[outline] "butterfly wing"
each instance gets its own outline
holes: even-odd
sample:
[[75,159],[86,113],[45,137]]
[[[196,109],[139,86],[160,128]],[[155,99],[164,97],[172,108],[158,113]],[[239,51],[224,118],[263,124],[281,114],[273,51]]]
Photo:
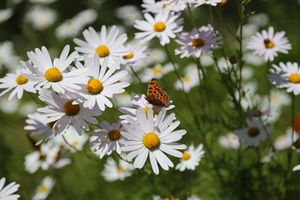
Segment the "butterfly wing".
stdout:
[[157,106],[164,107],[162,106],[168,107],[169,105],[169,97],[162,89],[159,85],[156,79],[152,78],[150,82],[149,83],[148,87],[147,96],[146,100],[150,103]]

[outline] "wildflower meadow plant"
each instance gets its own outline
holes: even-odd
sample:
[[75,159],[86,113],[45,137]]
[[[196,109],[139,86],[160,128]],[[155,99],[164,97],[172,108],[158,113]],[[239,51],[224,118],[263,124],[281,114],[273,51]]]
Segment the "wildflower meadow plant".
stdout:
[[[299,199],[300,181],[300,88],[299,45],[294,34],[300,31],[295,18],[300,16],[296,6],[270,0],[256,2],[249,0],[228,1],[224,0],[144,0],[130,5],[123,1],[121,6],[112,1],[87,0],[70,5],[64,1],[48,0],[33,0],[29,1],[7,0],[6,8],[0,11],[1,30],[0,37],[0,107],[1,123],[0,134],[1,163],[0,176],[0,199],[179,199]],[[286,16],[277,17],[279,13],[277,5],[284,7]],[[13,182],[5,186],[5,180],[17,180]]]

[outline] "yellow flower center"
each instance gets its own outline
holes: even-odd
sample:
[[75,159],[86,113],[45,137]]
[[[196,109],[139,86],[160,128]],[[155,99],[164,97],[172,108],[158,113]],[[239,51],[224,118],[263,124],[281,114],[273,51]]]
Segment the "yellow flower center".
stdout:
[[94,95],[98,94],[103,90],[103,86],[102,82],[97,79],[92,79],[90,80],[89,80],[87,85],[86,87],[88,91],[90,94],[94,94]]
[[158,21],[160,22],[156,22],[153,26],[153,28],[154,32],[163,32],[165,30],[166,26],[164,22]]
[[76,104],[75,105],[71,104],[74,102],[71,100],[67,102],[66,102],[63,108],[64,109],[64,113],[69,116],[74,116],[78,114],[80,110],[80,105]]
[[183,154],[182,158],[181,159],[185,161],[190,159],[191,155],[187,152],[185,151]]
[[115,141],[119,139],[121,136],[120,131],[115,129],[114,130],[110,130],[108,133],[108,137],[111,141]]
[[250,127],[248,130],[248,135],[251,137],[255,137],[260,134],[258,133],[260,132],[258,128],[254,127]]
[[204,40],[200,39],[202,38],[196,38],[198,39],[193,39],[192,42],[192,46],[199,48],[200,47],[204,46],[205,43]]
[[124,170],[122,167],[118,167],[117,170],[120,174],[121,173],[125,171]]
[[154,132],[150,132],[148,133],[144,136],[143,141],[144,146],[150,150],[153,150],[157,148],[160,144],[160,140],[157,134],[153,133]]
[[57,82],[61,81],[63,77],[59,69],[55,67],[54,67],[52,68],[51,68],[46,71],[44,77],[45,75],[46,80],[48,80],[50,82]]
[[100,58],[103,58],[108,56],[110,52],[109,53],[109,48],[105,45],[100,45],[96,48],[96,52]]
[[292,83],[300,83],[300,74],[294,73],[289,76],[289,81]]
[[161,74],[162,72],[162,67],[160,66],[156,66],[152,68],[153,74],[158,75],[156,74]]
[[71,146],[75,147],[80,143],[76,140],[72,142],[71,145]]
[[267,49],[274,48],[275,46],[275,45],[271,40],[267,39],[265,39],[264,42],[264,44]]
[[20,75],[16,78],[16,82],[18,85],[22,85],[27,83],[28,82],[28,78],[24,77],[26,76]]
[[134,55],[134,54],[131,50],[130,53],[127,55],[123,56],[123,59],[131,59]]
[[190,78],[186,76],[183,77],[183,82],[185,83],[189,83],[190,82]]
[[44,185],[41,185],[38,190],[39,193],[43,193],[47,191],[48,188]]

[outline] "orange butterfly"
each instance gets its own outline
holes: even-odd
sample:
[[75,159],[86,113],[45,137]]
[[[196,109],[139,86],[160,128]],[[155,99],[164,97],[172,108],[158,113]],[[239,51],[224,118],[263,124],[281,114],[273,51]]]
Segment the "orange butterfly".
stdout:
[[161,86],[160,86],[155,78],[152,78],[150,82],[149,82],[147,94],[146,100],[153,105],[163,107],[163,106],[168,107],[169,105],[169,97],[165,91],[164,92]]

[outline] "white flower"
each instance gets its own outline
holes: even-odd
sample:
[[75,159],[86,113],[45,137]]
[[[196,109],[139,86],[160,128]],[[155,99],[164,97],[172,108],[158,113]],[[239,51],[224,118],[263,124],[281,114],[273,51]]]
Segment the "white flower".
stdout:
[[57,37],[61,39],[73,37],[77,35],[85,26],[92,23],[96,20],[97,16],[97,12],[95,10],[91,9],[87,9],[82,11],[72,18],[70,19],[65,20],[62,24],[57,27],[56,32],[55,32]]
[[295,132],[293,135],[293,132],[291,128],[287,129],[285,134],[278,137],[276,139],[274,142],[274,148],[277,150],[283,150],[287,148],[291,148],[295,140],[296,141],[299,137]]
[[141,169],[144,165],[149,155],[149,157],[152,169],[155,174],[159,174],[159,170],[158,163],[164,170],[168,170],[169,168],[174,166],[172,162],[165,154],[166,153],[171,155],[175,157],[182,157],[183,154],[177,150],[182,150],[186,148],[186,145],[175,143],[177,141],[181,139],[186,132],[185,130],[174,130],[179,126],[180,122],[178,121],[172,122],[176,119],[174,113],[166,116],[166,112],[164,109],[160,111],[157,118],[155,122],[154,122],[152,110],[148,109],[147,113],[145,113],[143,108],[138,108],[136,115],[137,121],[134,121],[130,116],[126,120],[130,123],[122,125],[127,130],[121,133],[126,139],[119,141],[124,145],[121,149],[126,152],[130,152],[127,156],[128,160],[135,158],[133,163],[133,167]]
[[37,109],[38,112],[47,117],[44,123],[54,123],[52,130],[54,135],[63,134],[67,127],[71,125],[73,126],[78,134],[81,135],[83,130],[89,131],[89,126],[87,122],[94,124],[98,121],[92,116],[97,116],[101,114],[101,112],[99,109],[95,108],[91,110],[83,106],[82,103],[76,104],[74,101],[78,99],[75,95],[73,98],[65,95],[63,96],[58,95],[48,90],[44,90],[39,93],[39,98],[49,106],[45,106],[47,107]]
[[123,58],[122,67],[124,69],[126,69],[127,66],[132,67],[132,66],[136,66],[136,63],[140,61],[144,58],[148,56],[149,55],[148,48],[145,46],[141,46],[143,47],[136,46],[130,44],[126,45],[126,47],[129,52],[130,53],[122,57]]
[[0,79],[0,89],[5,89],[4,91],[0,93],[0,96],[2,96],[8,92],[11,91],[11,93],[9,96],[8,100],[10,100],[15,96],[17,96],[18,99],[21,99],[24,91],[34,93],[36,93],[36,88],[35,90],[34,86],[36,83],[29,79],[28,78],[27,74],[30,74],[30,70],[23,68],[22,69],[18,69],[15,74],[9,73],[3,78]]
[[183,171],[187,169],[190,170],[196,170],[194,169],[198,166],[201,159],[204,155],[203,145],[201,144],[196,147],[196,149],[192,143],[185,152],[184,150],[183,156],[181,158],[181,162],[176,165],[175,169],[180,170],[178,171]]
[[271,83],[275,85],[279,88],[286,88],[287,92],[291,92],[295,95],[299,95],[300,93],[300,69],[297,63],[293,62],[295,63],[288,62],[285,64],[281,62],[280,61],[279,66],[275,65],[273,65],[273,69],[270,71],[274,74],[268,76]]
[[9,8],[5,9],[1,9],[0,12],[0,24],[8,20],[13,14],[13,10],[12,8]]
[[274,34],[274,28],[269,26],[268,31],[264,30],[260,33],[257,33],[253,36],[251,38],[247,44],[247,48],[254,51],[254,53],[265,57],[263,58],[267,61],[273,61],[275,56],[279,55],[276,53],[279,52],[287,54],[289,49],[291,49],[291,45],[286,37],[284,37],[285,33],[284,31],[280,32]]
[[[124,114],[125,115],[120,115],[119,118],[123,120],[123,123],[127,123],[126,118],[129,117],[133,118],[133,120],[136,120],[136,115],[137,109],[142,108],[143,108],[146,113],[149,109],[150,110],[153,112],[154,116],[154,120],[156,119],[157,115],[162,109],[169,110],[175,107],[174,105],[170,105],[167,108],[154,105],[150,104],[146,99],[146,97],[144,94],[140,96],[136,95],[135,95],[131,101],[131,104],[135,107],[133,108],[126,107],[122,107],[118,110]],[[169,102],[172,103],[172,102],[173,101]]]
[[218,37],[212,26],[210,25],[207,26],[203,26],[198,29],[194,29],[190,32],[183,32],[178,35],[178,39],[175,41],[182,46],[174,50],[176,55],[181,54],[181,58],[185,57],[189,57],[193,55],[196,57],[200,57],[203,53],[211,53],[213,48],[214,49],[219,48],[219,45],[223,43],[219,41],[221,38],[219,35]]
[[142,19],[142,16],[138,7],[134,5],[126,5],[124,6],[118,7],[116,11],[116,16],[121,20],[123,20],[123,24],[127,25],[128,26],[133,26],[136,19]]
[[27,116],[26,123],[29,124],[24,127],[24,130],[28,130],[33,131],[30,135],[32,137],[38,135],[43,135],[36,144],[37,145],[41,143],[41,142],[54,136],[52,129],[52,125],[53,127],[54,123],[45,123],[45,121],[47,118],[47,117],[37,112],[26,115]]
[[231,149],[229,148],[235,149],[239,148],[240,144],[239,139],[235,134],[230,133],[224,136],[220,136],[218,140],[221,147],[222,147],[226,149]]
[[31,23],[34,29],[40,31],[42,31],[48,28],[55,22],[57,18],[57,14],[55,11],[44,6],[36,5],[38,6],[34,6],[29,9],[25,17],[25,20],[29,23]]
[[187,93],[194,87],[199,85],[200,81],[199,80],[199,73],[201,78],[202,76],[200,71],[198,72],[197,66],[193,65],[188,65],[188,66],[184,68],[184,74],[185,74],[182,78],[181,76],[181,80],[176,80],[175,85],[175,89],[178,90],[182,90]]
[[55,181],[52,177],[48,176],[44,178],[41,183],[36,189],[34,196],[33,195],[32,200],[45,200],[48,196],[52,189],[55,183]]
[[296,171],[300,170],[300,164],[295,166],[294,166],[292,170],[295,171]]
[[121,145],[119,141],[124,138],[122,135],[122,131],[124,131],[124,129],[121,124],[121,120],[118,121],[118,122],[111,125],[106,121],[103,122],[98,125],[102,128],[102,129],[98,131],[93,131],[91,134],[98,137],[95,140],[90,143],[90,146],[92,146],[94,150],[94,151],[98,151],[100,158],[103,158],[104,155],[109,155],[114,151],[118,152],[117,153],[117,154],[121,154],[121,149],[122,143]]
[[118,163],[113,159],[110,157],[109,157],[104,165],[104,170],[100,173],[107,182],[111,182],[119,180],[123,181],[125,178],[131,176],[134,169],[134,167],[129,163],[123,160],[119,159],[119,163]]
[[83,54],[87,54],[91,59],[94,55],[98,55],[99,58],[109,58],[109,63],[120,61],[122,57],[128,54],[128,50],[124,46],[124,44],[127,39],[127,35],[125,34],[119,35],[119,29],[115,26],[110,27],[112,28],[107,29],[107,27],[103,25],[99,34],[91,27],[83,31],[83,35],[86,42],[82,40],[75,38],[74,41],[79,46],[74,49]]
[[5,41],[1,43],[0,44],[0,71],[3,67],[7,67],[10,72],[15,72],[17,67],[19,66],[19,61],[20,59],[16,54],[14,50],[14,44],[10,41]]
[[89,139],[88,135],[83,133],[84,134],[80,135],[76,134],[76,130],[75,130],[74,126],[68,126],[66,130],[65,130],[63,134],[53,138],[54,141],[64,147],[73,153],[79,151],[80,151],[83,149],[84,145],[87,141]]
[[263,124],[262,123],[258,118],[252,117],[254,118],[250,118],[246,119],[246,121],[247,127],[240,129],[235,131],[235,133],[243,143],[244,143],[248,146],[251,146],[258,147],[260,140],[265,140],[268,136],[271,130],[271,127]]
[[183,28],[181,24],[183,22],[179,14],[174,14],[170,12],[159,12],[153,18],[149,13],[145,13],[144,16],[146,20],[136,20],[136,22],[134,26],[135,28],[142,31],[143,32],[135,33],[135,38],[137,39],[142,38],[141,43],[143,43],[152,39],[156,37],[159,39],[161,45],[163,46],[166,44],[170,43],[170,38],[175,38],[176,36],[175,34],[182,31]]
[[198,195],[192,194],[194,195],[189,196],[186,200],[201,200],[201,199]]
[[29,79],[31,79],[37,83],[36,87],[39,89],[41,88],[46,89],[52,88],[55,92],[59,93],[63,93],[66,91],[70,91],[79,90],[80,88],[78,84],[86,82],[88,78],[83,74],[88,70],[84,69],[79,69],[67,71],[70,67],[70,65],[74,60],[77,56],[77,52],[73,52],[69,57],[68,55],[70,48],[68,44],[63,50],[59,58],[55,58],[52,63],[48,50],[44,47],[40,49],[36,48],[34,52],[28,52],[27,54],[29,58],[33,65],[29,62],[22,62],[22,64],[30,69],[33,75],[29,75]]
[[[85,83],[85,85],[82,89],[77,91],[79,94],[85,98],[83,105],[85,107],[91,109],[95,107],[99,108],[102,111],[104,111],[106,106],[111,108],[113,106],[109,98],[111,98],[116,94],[120,94],[124,92],[124,88],[128,86],[129,83],[121,81],[124,77],[125,78],[128,72],[124,70],[118,70],[120,67],[119,63],[110,64],[108,58],[100,60],[98,58],[95,54],[93,59],[85,56],[84,62],[85,60],[84,66],[89,70],[87,75],[91,78]],[[77,66],[82,65],[79,63],[77,63]]]
[[192,0],[192,4],[193,3],[197,4],[193,6],[196,7],[206,4],[207,5],[216,6],[217,4],[222,2],[222,0]]
[[[142,82],[145,83],[149,82],[152,78],[161,79],[163,76],[164,75],[174,70],[173,64],[172,63],[168,63],[164,65],[159,64],[155,64],[152,68],[145,68],[143,72],[141,73],[141,77],[140,77]],[[178,68],[178,65],[174,66],[177,68]]]
[[21,185],[14,183],[16,182],[13,182],[4,187],[4,186],[6,179],[7,178],[3,177],[0,180],[0,199],[7,200],[15,200],[19,198],[21,196],[17,194],[12,194],[15,193],[17,191],[20,186]]
[[143,2],[141,5],[142,8],[144,8],[143,12],[149,13],[148,12],[154,13],[158,13],[163,11],[174,12],[179,12],[185,9],[186,7],[186,5],[184,4],[175,4],[171,2],[174,0],[163,0],[159,1],[153,0],[143,0]]
[[50,142],[44,143],[39,147],[38,145],[36,148],[37,150],[25,156],[25,170],[29,172],[31,174],[35,173],[40,167],[44,170],[48,170],[55,161],[53,158],[57,156],[57,152],[59,151],[59,146],[54,144],[55,143],[48,141]]

